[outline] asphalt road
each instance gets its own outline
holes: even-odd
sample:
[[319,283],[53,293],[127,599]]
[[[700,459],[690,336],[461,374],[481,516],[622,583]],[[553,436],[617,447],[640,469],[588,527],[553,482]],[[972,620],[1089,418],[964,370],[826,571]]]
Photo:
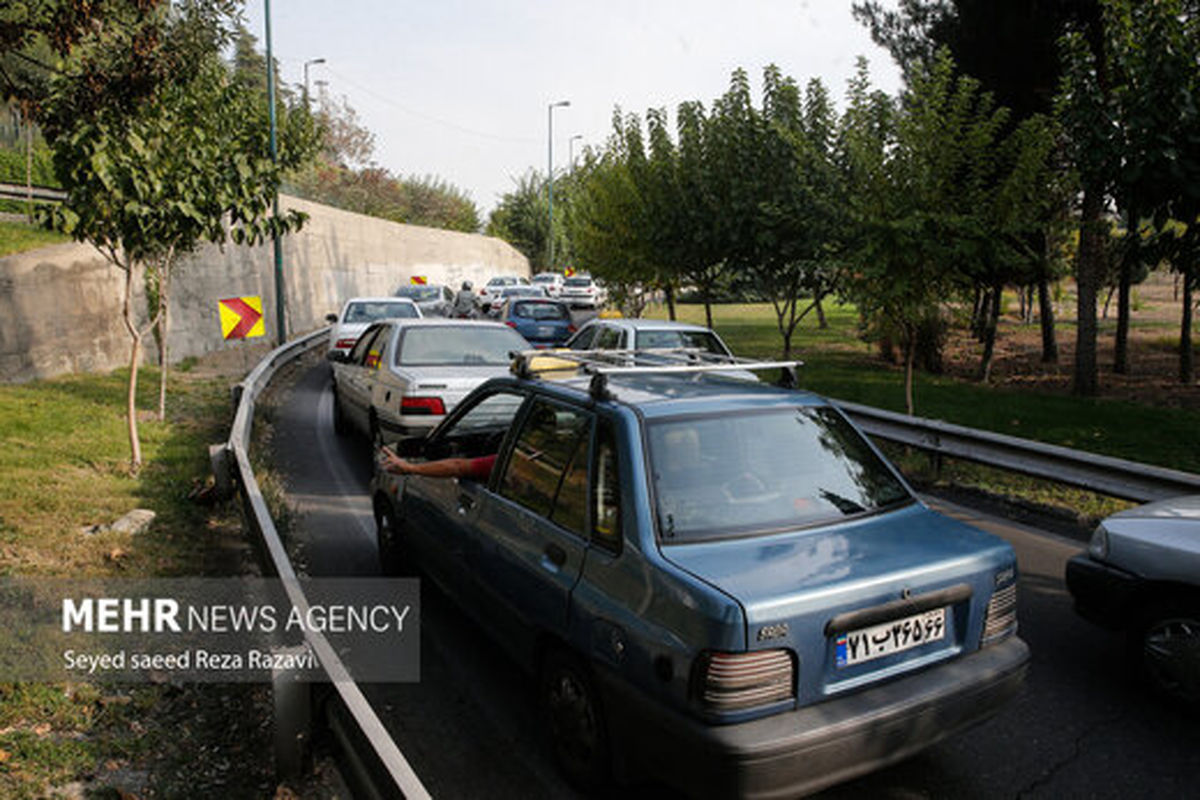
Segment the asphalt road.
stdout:
[[[1017,551],[1021,573],[1018,598],[1021,634],[1033,651],[1032,666],[1024,693],[994,718],[903,763],[826,791],[820,797],[837,798],[1167,798],[1200,796],[1200,718],[1156,701],[1127,679],[1122,669],[1123,639],[1086,624],[1074,615],[1062,578],[1065,560],[1081,549],[1082,543],[956,506],[943,509],[1008,539]],[[541,742],[532,683],[477,627],[427,582],[422,586],[422,676],[420,684],[367,686],[366,693],[427,788],[437,798],[557,798],[578,796],[559,778]],[[323,363],[302,372],[275,414],[274,455],[295,513],[292,526],[306,571],[315,576],[378,574],[372,517],[366,489],[370,474],[370,454],[365,440],[339,438],[332,431],[328,367]],[[672,797],[663,787],[640,786],[621,797]]]

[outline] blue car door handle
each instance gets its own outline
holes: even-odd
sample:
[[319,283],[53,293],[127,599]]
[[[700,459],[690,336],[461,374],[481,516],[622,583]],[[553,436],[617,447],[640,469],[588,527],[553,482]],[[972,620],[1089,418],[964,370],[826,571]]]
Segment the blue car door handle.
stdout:
[[561,567],[566,561],[567,555],[564,549],[557,544],[551,543],[546,546],[544,550],[544,554],[547,560],[555,567]]
[[476,502],[474,498],[467,494],[464,493],[459,495],[458,500],[458,512],[461,514],[465,514],[475,506]]

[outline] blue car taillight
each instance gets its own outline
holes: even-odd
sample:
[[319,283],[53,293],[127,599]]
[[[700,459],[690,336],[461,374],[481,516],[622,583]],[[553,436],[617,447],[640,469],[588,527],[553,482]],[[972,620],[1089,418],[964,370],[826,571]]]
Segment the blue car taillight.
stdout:
[[702,654],[697,665],[696,688],[698,696],[705,709],[714,712],[732,712],[758,707],[795,697],[795,674],[794,661],[789,651],[780,649],[747,652],[726,652],[712,651]]
[[1001,641],[1016,633],[1017,629],[1017,585],[1012,570],[1006,570],[1002,573],[1010,580],[1005,584],[995,589],[987,606],[980,646],[984,647]]

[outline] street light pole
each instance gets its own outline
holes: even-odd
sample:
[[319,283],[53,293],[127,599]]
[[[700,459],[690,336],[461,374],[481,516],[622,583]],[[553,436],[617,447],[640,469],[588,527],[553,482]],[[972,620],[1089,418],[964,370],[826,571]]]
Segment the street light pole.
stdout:
[[548,173],[547,177],[548,193],[548,218],[549,222],[548,237],[548,252],[547,269],[553,272],[554,252],[553,206],[553,112],[556,107],[565,107],[570,105],[570,100],[562,100],[548,105]]
[[[275,74],[272,47],[270,12],[270,0],[264,0],[267,81],[269,113],[269,144],[272,163],[277,166],[278,162],[277,145],[276,101]],[[282,345],[286,340],[285,305],[285,284],[283,271],[281,243],[277,227],[272,232],[274,259],[275,299],[278,344]],[[279,217],[278,189],[276,185],[273,200],[273,217],[277,222]]]
[[575,134],[570,137],[568,142],[569,150],[569,170],[571,175],[573,175],[574,165],[573,144],[575,140],[583,139],[583,134]]
[[305,61],[303,66],[304,86],[304,100],[307,109],[309,101],[309,69],[310,65],[317,65],[326,63],[326,59],[322,57]]

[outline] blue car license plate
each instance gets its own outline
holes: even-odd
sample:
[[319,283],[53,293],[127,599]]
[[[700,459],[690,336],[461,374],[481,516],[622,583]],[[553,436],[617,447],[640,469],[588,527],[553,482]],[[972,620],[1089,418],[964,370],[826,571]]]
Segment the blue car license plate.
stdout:
[[840,668],[854,665],[918,647],[927,643],[943,639],[945,635],[945,607],[838,635],[835,641],[836,664]]

